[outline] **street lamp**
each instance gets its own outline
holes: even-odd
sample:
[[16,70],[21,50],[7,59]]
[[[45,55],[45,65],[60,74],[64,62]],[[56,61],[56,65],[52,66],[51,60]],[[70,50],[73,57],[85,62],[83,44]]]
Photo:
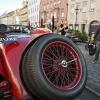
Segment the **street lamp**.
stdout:
[[67,8],[66,20],[68,23],[68,3],[66,4]]
[[76,29],[77,24],[77,20],[78,10],[79,10],[78,7],[78,5],[75,10],[76,15],[75,24],[75,31]]
[[52,19],[52,32],[54,32],[54,31],[55,22],[54,24],[55,20],[54,22],[55,19],[53,14]]
[[40,27],[43,27],[43,18],[41,18],[40,25]]

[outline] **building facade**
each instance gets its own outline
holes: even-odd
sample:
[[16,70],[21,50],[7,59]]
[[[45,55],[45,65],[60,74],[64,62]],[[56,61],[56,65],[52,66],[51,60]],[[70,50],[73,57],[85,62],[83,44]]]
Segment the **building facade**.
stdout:
[[29,23],[28,18],[28,0],[23,0],[22,8],[20,10],[20,24],[23,25],[28,26]]
[[39,18],[40,14],[39,16],[40,4],[40,0],[28,0],[28,18],[31,26],[34,27],[39,27]]
[[0,20],[2,20],[2,24],[11,25],[19,24],[20,22],[19,13],[19,9],[12,11],[8,13],[1,17],[3,18]]
[[[94,28],[96,28],[91,26],[95,25],[96,26],[97,21],[100,21],[100,7],[99,3],[100,5],[100,0],[68,0],[68,23],[70,28],[72,28],[80,30],[82,32],[90,33],[91,32],[90,30]],[[95,30],[96,29],[92,30],[95,31]]]
[[54,20],[54,24],[56,25],[65,24],[66,23],[67,25],[67,8],[68,10],[67,0],[41,0],[40,7],[40,22],[42,26],[42,24],[45,25],[52,25],[53,24],[53,20]]

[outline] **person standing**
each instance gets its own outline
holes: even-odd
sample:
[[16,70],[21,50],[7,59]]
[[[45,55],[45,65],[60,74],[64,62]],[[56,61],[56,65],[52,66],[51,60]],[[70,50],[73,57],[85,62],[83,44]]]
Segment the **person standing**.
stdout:
[[60,35],[65,35],[66,34],[65,29],[63,24],[60,25],[60,30],[58,31],[62,34]]
[[99,58],[100,48],[100,23],[96,32],[95,31],[94,39],[96,42],[96,46],[97,46],[96,50],[95,57],[93,61],[93,63],[96,63],[97,62]]

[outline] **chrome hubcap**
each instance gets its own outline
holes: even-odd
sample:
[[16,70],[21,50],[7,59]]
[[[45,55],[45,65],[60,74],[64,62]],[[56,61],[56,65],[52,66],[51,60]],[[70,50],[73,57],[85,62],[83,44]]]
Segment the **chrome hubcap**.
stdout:
[[64,60],[61,62],[61,66],[65,68],[67,68],[68,65],[66,60]]

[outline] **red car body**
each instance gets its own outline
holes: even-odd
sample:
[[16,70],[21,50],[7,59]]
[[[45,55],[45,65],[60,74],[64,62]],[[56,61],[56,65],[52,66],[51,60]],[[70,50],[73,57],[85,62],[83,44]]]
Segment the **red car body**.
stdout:
[[[21,34],[23,35],[19,34],[21,35],[9,35],[11,36],[7,35],[10,37],[6,37],[10,40],[6,40],[6,39],[3,41],[7,41],[3,43],[0,43],[0,54],[1,52],[0,57],[1,55],[0,60],[0,74],[6,79],[4,80],[9,80],[7,81],[11,82],[11,86],[13,93],[15,96],[16,100],[23,100],[23,96],[24,98],[26,94],[27,96],[27,93],[24,88],[21,82],[20,75],[20,67],[21,61],[24,55],[24,54],[31,45],[40,37],[47,34],[50,34],[51,32],[50,30],[41,28],[37,28],[39,29],[33,29],[35,30],[31,31],[31,35]],[[1,39],[3,40],[3,38]],[[6,66],[3,66],[4,65]]]

